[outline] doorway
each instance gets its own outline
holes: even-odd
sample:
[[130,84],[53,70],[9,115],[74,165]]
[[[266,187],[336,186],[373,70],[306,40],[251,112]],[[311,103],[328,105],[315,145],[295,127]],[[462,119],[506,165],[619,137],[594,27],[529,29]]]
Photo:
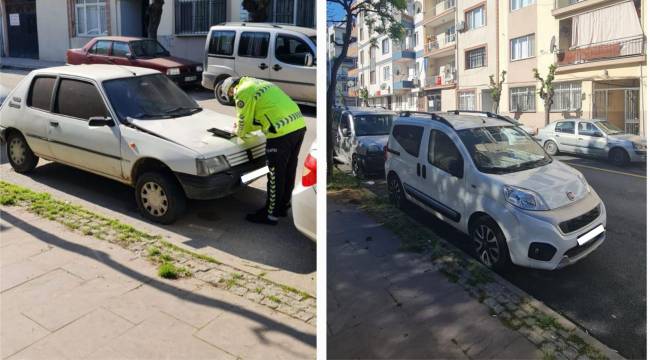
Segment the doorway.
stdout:
[[597,82],[594,83],[594,89],[592,98],[593,102],[593,118],[598,119],[605,120],[622,129],[627,133],[639,135],[640,131],[640,96],[639,79],[634,80],[620,81],[603,83]]
[[36,0],[7,0],[5,5],[7,24],[8,55],[11,57],[38,59],[39,55],[36,8]]

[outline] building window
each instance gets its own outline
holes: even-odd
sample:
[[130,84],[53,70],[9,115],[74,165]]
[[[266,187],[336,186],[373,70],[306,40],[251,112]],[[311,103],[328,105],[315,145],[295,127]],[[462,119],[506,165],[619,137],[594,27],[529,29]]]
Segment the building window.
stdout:
[[226,0],[175,0],[175,34],[207,34],[211,25],[221,23],[226,21]]
[[364,77],[363,72],[361,75],[360,73],[359,82],[360,87],[363,87],[365,85],[364,82]]
[[567,111],[576,111],[581,109],[582,99],[581,82],[563,82],[554,84],[553,85],[555,93],[553,99],[553,103],[550,110],[556,112]]
[[413,38],[413,47],[417,47],[419,42],[419,38],[417,30],[415,33],[414,31]]
[[468,69],[478,68],[487,66],[486,63],[486,48],[484,47],[466,51],[465,54],[465,68]]
[[382,54],[387,54],[389,51],[389,39],[387,38],[383,40],[382,41]]
[[105,1],[89,0],[76,0],[75,4],[76,34],[80,36],[89,36],[104,35],[108,34],[107,28],[106,9],[106,5]]
[[535,56],[535,46],[534,35],[528,35],[522,37],[511,39],[511,61],[519,60],[524,59],[530,58]]
[[384,66],[383,69],[383,79],[384,81],[389,80],[390,76],[390,66]]
[[364,52],[362,49],[359,54],[360,54],[359,57],[359,66],[361,67],[364,62]]
[[481,93],[481,105],[482,111],[485,111],[492,112],[493,110],[494,101],[492,97],[492,91],[488,89],[486,90],[482,90]]
[[369,50],[369,55],[371,60],[375,59],[376,57],[376,52],[377,48],[376,47],[371,45],[370,49]]
[[526,7],[535,3],[535,0],[511,0],[511,11],[513,11]]
[[370,73],[370,85],[372,85],[376,84],[376,72],[375,70],[371,70]]
[[486,25],[486,16],[485,5],[470,10],[465,13],[465,18],[467,29],[470,30],[482,27]]
[[475,94],[473,91],[464,91],[458,93],[458,109],[461,110],[474,110],[476,109],[475,104],[476,99]]
[[520,87],[516,88],[510,88],[510,112],[535,112],[535,87]]

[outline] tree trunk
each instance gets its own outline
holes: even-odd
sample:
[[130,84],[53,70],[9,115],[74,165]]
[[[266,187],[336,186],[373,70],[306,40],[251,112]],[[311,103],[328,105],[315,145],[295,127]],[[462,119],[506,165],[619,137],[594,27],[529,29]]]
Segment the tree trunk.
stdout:
[[498,113],[499,103],[500,102],[496,101],[493,100],[492,108],[492,112],[496,114]]
[[551,124],[550,123],[550,111],[552,103],[546,101],[545,104],[545,125]]
[[163,8],[164,0],[154,0],[149,6],[147,10],[148,23],[147,26],[147,34],[148,38],[153,39],[157,39],[157,32],[161,19]]

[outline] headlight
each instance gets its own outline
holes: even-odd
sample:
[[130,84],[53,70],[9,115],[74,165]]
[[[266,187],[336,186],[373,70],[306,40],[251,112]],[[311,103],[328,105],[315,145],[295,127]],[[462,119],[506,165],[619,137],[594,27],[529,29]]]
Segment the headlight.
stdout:
[[371,152],[383,152],[383,148],[376,144],[369,146],[368,151]]
[[231,168],[227,160],[224,156],[218,156],[214,157],[205,159],[196,159],[197,167],[197,174],[200,176],[206,176]]
[[646,145],[637,143],[633,143],[634,150],[641,151],[646,151],[647,147]]
[[549,210],[543,203],[540,196],[536,193],[530,190],[525,189],[506,185],[503,189],[505,200],[509,203],[515,206],[525,210]]
[[167,69],[166,74],[170,76],[176,75],[180,75],[180,69],[178,68],[169,68],[171,69]]
[[198,66],[196,66],[196,72],[201,72],[203,71],[203,67],[200,65]]

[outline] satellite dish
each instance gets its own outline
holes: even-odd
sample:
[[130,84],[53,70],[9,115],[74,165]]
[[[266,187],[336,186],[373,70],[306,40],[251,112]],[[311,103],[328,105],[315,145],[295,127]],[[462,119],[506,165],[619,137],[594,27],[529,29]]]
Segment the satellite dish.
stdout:
[[551,53],[555,53],[557,48],[556,45],[556,37],[554,36],[552,36],[550,43],[549,52]]

